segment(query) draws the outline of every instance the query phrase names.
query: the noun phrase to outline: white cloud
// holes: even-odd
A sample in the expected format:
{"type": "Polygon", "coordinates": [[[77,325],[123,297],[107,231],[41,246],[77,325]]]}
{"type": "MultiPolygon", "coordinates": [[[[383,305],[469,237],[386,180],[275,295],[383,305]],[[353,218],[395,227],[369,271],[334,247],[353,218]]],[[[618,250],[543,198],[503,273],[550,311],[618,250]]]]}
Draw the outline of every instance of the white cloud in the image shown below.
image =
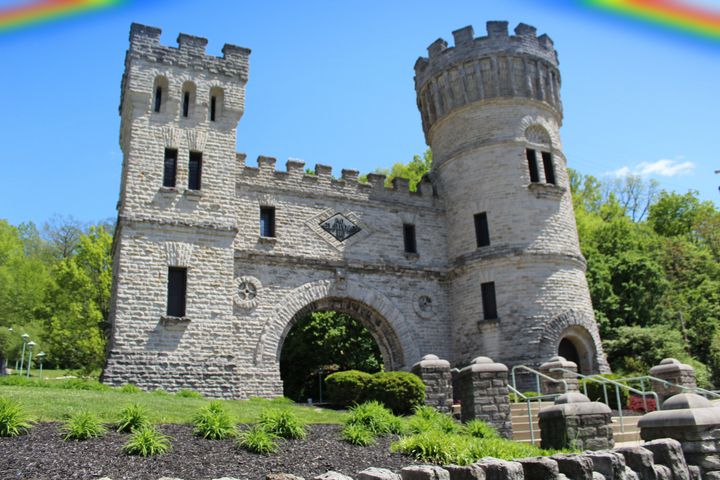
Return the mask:
{"type": "Polygon", "coordinates": [[[607,173],[610,175],[620,177],[631,175],[647,176],[654,175],[669,177],[680,175],[687,174],[694,170],[695,164],[690,161],[686,161],[665,159],[661,159],[655,162],[642,162],[633,167],[625,166],[613,171],[607,173]]]}

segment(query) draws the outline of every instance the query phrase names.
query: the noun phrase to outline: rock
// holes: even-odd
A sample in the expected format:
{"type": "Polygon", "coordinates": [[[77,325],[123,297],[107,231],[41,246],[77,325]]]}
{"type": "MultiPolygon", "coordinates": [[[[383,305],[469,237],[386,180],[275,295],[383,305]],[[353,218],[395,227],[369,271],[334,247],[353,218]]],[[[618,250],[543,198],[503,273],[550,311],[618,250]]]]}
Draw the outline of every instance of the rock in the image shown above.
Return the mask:
{"type": "Polygon", "coordinates": [[[671,471],[667,466],[663,465],[654,465],[654,468],[657,480],[673,480],[673,475],[671,471]]]}
{"type": "Polygon", "coordinates": [[[593,470],[592,475],[593,480],[606,480],[605,476],[598,472],[594,471],[593,470]]]}
{"type": "Polygon", "coordinates": [[[689,475],[691,480],[701,480],[701,472],[699,467],[694,465],[688,465],[688,469],[689,475]]]}
{"type": "Polygon", "coordinates": [[[357,473],[357,480],[401,480],[401,476],[389,470],[380,468],[371,467],[361,471],[357,473]]]}
{"type": "Polygon", "coordinates": [[[266,475],[266,480],[305,480],[304,478],[296,476],[291,474],[283,473],[271,473],[266,475]]]}
{"type": "Polygon", "coordinates": [[[560,472],[557,462],[547,457],[537,457],[535,458],[526,458],[517,460],[523,467],[524,476],[526,479],[539,480],[556,480],[560,472]]]}
{"type": "Polygon", "coordinates": [[[591,459],[594,471],[603,475],[608,480],[625,480],[625,474],[626,466],[624,457],[619,453],[611,451],[589,451],[582,454],[591,459]]]}
{"type": "Polygon", "coordinates": [[[475,464],[483,469],[486,475],[486,480],[524,480],[523,465],[514,461],[505,461],[489,457],[485,457],[475,464]]]}
{"type": "Polygon", "coordinates": [[[421,465],[417,466],[412,466],[406,467],[401,470],[401,476],[402,480],[450,480],[448,471],[438,466],[432,465],[421,465]]]}
{"type": "Polygon", "coordinates": [[[659,439],[644,443],[642,447],[650,450],[653,454],[655,464],[665,465],[672,473],[672,480],[690,480],[690,475],[680,442],[673,439],[659,439]]]}
{"type": "Polygon", "coordinates": [[[584,455],[553,455],[552,459],[556,461],[560,472],[572,480],[593,480],[593,463],[592,459],[584,455]]]}
{"type": "Polygon", "coordinates": [[[313,480],[354,480],[348,476],[338,472],[332,471],[327,472],[313,477],[313,480]]]}
{"type": "Polygon", "coordinates": [[[720,471],[710,471],[712,472],[707,472],[704,478],[706,480],[720,480],[720,471]]]}
{"type": "Polygon", "coordinates": [[[639,446],[635,446],[633,447],[623,447],[616,449],[617,452],[622,454],[625,458],[626,465],[635,472],[640,480],[656,480],[657,476],[654,467],[654,456],[651,451],[639,446]]]}
{"type": "Polygon", "coordinates": [[[444,467],[449,472],[450,480],[485,480],[486,478],[485,470],[478,465],[459,466],[457,465],[449,465],[444,467]]]}

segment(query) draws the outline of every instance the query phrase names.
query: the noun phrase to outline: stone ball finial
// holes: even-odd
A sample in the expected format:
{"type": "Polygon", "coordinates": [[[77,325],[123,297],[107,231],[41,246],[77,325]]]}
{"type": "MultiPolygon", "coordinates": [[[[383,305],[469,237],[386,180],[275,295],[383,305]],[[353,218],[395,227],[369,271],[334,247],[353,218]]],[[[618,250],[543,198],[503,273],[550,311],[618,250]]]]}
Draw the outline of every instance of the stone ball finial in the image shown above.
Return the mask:
{"type": "Polygon", "coordinates": [[[439,360],[439,358],[437,355],[431,354],[427,354],[421,358],[422,361],[431,360],[439,360]]]}
{"type": "Polygon", "coordinates": [[[491,359],[491,358],[484,356],[479,356],[474,358],[471,362],[471,364],[491,364],[495,362],[491,359]]]}
{"type": "Polygon", "coordinates": [[[550,357],[549,362],[565,362],[567,361],[565,357],[561,356],[555,356],[551,358],[550,357]]]}
{"type": "Polygon", "coordinates": [[[662,404],[663,410],[674,410],[696,408],[712,408],[716,406],[711,401],[704,397],[693,393],[680,393],[669,398],[662,404]]]}
{"type": "Polygon", "coordinates": [[[553,402],[557,405],[565,404],[578,403],[587,403],[592,401],[588,397],[578,392],[571,392],[561,395],[553,402]]]}
{"type": "Polygon", "coordinates": [[[662,360],[661,359],[660,365],[675,364],[680,364],[682,363],[678,360],[674,358],[670,357],[671,358],[666,358],[662,360]]]}
{"type": "Polygon", "coordinates": [[[441,359],[436,355],[432,354],[428,354],[424,356],[419,361],[412,366],[412,370],[415,371],[418,369],[437,368],[450,369],[450,363],[446,360],[441,359]]]}

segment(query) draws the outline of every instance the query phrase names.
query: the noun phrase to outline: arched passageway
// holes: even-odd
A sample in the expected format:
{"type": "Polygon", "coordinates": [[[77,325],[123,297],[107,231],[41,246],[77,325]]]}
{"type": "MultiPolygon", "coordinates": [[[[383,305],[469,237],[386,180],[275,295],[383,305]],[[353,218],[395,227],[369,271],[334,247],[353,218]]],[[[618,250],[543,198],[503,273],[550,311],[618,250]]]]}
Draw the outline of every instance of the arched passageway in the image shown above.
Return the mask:
{"type": "Polygon", "coordinates": [[[560,343],[558,350],[558,355],[565,358],[567,360],[573,362],[578,365],[579,373],[585,373],[581,370],[580,363],[580,358],[576,348],[570,340],[566,338],[563,338],[560,343]]]}

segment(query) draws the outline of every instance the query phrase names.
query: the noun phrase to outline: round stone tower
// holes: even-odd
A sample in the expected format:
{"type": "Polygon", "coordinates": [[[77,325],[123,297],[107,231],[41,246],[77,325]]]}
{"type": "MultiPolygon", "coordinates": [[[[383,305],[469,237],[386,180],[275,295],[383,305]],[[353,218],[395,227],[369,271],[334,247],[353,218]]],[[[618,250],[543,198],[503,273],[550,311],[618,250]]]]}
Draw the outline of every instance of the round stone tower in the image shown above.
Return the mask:
{"type": "Polygon", "coordinates": [[[581,373],[609,371],[602,349],[585,276],[585,261],[580,251],[571,198],[567,168],[558,132],[563,121],[557,53],[548,35],[536,36],[536,28],[521,23],[510,37],[507,22],[487,22],[487,36],[476,38],[470,26],[453,32],[455,47],[440,38],[428,47],[428,58],[419,58],[415,66],[415,85],[426,141],[433,151],[432,181],[446,206],[447,230],[455,364],[465,363],[478,355],[486,355],[510,366],[524,364],[535,367],[559,354],[577,362],[581,373]]]}

